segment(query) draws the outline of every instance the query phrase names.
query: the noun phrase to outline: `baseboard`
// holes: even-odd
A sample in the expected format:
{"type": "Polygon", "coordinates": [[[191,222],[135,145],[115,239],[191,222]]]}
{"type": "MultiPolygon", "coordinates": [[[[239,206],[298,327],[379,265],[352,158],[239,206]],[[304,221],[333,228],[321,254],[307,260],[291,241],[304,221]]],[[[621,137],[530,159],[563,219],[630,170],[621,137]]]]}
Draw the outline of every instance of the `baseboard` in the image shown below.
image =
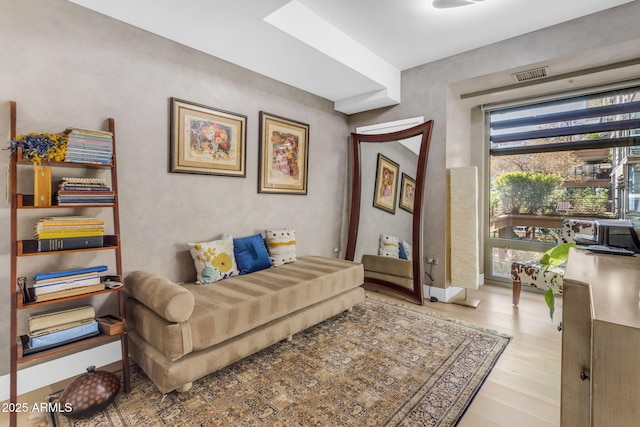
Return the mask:
{"type": "MultiPolygon", "coordinates": [[[[68,379],[86,372],[86,368],[90,366],[102,367],[121,360],[122,355],[120,341],[115,341],[110,343],[73,354],[19,370],[17,374],[18,381],[17,392],[19,396],[64,380],[68,379]]],[[[10,374],[0,375],[0,402],[10,399],[10,374]]]]}
{"type": "Polygon", "coordinates": [[[424,285],[424,295],[425,301],[429,301],[429,297],[435,297],[441,302],[448,302],[457,295],[464,290],[464,288],[452,286],[445,288],[441,288],[432,286],[424,285]]]}

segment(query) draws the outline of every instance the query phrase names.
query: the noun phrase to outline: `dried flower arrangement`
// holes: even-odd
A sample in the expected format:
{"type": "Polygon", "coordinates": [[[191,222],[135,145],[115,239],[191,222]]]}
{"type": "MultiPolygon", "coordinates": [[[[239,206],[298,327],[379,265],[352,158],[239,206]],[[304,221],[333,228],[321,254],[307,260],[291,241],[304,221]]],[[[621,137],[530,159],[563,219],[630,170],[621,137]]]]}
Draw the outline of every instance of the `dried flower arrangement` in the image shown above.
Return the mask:
{"type": "Polygon", "coordinates": [[[23,158],[31,160],[34,164],[38,165],[45,161],[64,161],[66,153],[68,139],[67,135],[43,133],[43,134],[33,132],[28,134],[18,135],[14,140],[10,141],[12,152],[17,152],[18,147],[22,148],[23,158]]]}

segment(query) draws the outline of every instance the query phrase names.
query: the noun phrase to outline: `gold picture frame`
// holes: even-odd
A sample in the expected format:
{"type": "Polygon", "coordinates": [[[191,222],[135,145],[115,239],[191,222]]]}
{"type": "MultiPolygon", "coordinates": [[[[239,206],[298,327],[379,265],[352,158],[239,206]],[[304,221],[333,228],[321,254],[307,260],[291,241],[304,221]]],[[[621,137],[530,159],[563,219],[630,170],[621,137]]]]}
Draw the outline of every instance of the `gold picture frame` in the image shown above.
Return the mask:
{"type": "Polygon", "coordinates": [[[170,143],[170,172],[219,175],[237,177],[246,177],[246,116],[174,98],[171,98],[170,143]]]}
{"type": "Polygon", "coordinates": [[[413,214],[414,210],[415,193],[416,183],[415,179],[411,178],[406,173],[402,173],[401,187],[400,196],[399,207],[404,210],[409,212],[409,213],[413,214]]]}
{"type": "Polygon", "coordinates": [[[395,215],[397,195],[397,189],[399,166],[398,164],[380,153],[378,153],[376,173],[376,179],[373,206],[395,215]]]}
{"type": "Polygon", "coordinates": [[[308,168],[309,125],[261,111],[260,118],[259,178],[258,193],[300,194],[307,195],[308,168]]]}

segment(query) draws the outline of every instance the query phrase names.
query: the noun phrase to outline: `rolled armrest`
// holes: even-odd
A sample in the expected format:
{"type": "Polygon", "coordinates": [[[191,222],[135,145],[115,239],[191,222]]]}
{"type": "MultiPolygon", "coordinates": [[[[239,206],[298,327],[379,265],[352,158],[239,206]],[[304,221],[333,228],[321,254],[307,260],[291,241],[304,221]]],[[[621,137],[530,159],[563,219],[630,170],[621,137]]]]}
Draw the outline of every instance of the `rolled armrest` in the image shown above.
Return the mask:
{"type": "Polygon", "coordinates": [[[136,271],[126,276],[124,284],[126,291],[134,298],[168,321],[173,322],[183,322],[189,319],[194,309],[194,298],[192,294],[181,286],[171,281],[159,276],[149,273],[141,271],[136,271]]]}

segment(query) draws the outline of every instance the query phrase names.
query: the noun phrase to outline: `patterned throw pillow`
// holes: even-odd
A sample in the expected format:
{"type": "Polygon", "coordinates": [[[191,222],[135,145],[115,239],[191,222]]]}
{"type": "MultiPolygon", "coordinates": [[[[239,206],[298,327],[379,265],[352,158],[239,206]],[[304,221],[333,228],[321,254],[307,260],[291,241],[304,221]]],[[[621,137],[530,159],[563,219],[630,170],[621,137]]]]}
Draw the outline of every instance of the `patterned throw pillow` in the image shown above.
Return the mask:
{"type": "Polygon", "coordinates": [[[295,230],[285,230],[268,230],[265,232],[267,249],[271,260],[274,266],[277,266],[296,261],[296,243],[295,230]]]}
{"type": "Polygon", "coordinates": [[[209,242],[197,243],[188,243],[197,273],[197,283],[203,285],[227,278],[231,276],[239,274],[238,268],[235,259],[233,247],[233,236],[228,236],[223,239],[209,242]]]}
{"type": "Polygon", "coordinates": [[[379,250],[378,255],[391,257],[398,258],[399,256],[399,241],[397,237],[381,234],[380,237],[379,250]]]}
{"type": "Polygon", "coordinates": [[[408,260],[412,260],[412,245],[405,241],[401,241],[399,245],[399,258],[402,259],[408,260]]]}

